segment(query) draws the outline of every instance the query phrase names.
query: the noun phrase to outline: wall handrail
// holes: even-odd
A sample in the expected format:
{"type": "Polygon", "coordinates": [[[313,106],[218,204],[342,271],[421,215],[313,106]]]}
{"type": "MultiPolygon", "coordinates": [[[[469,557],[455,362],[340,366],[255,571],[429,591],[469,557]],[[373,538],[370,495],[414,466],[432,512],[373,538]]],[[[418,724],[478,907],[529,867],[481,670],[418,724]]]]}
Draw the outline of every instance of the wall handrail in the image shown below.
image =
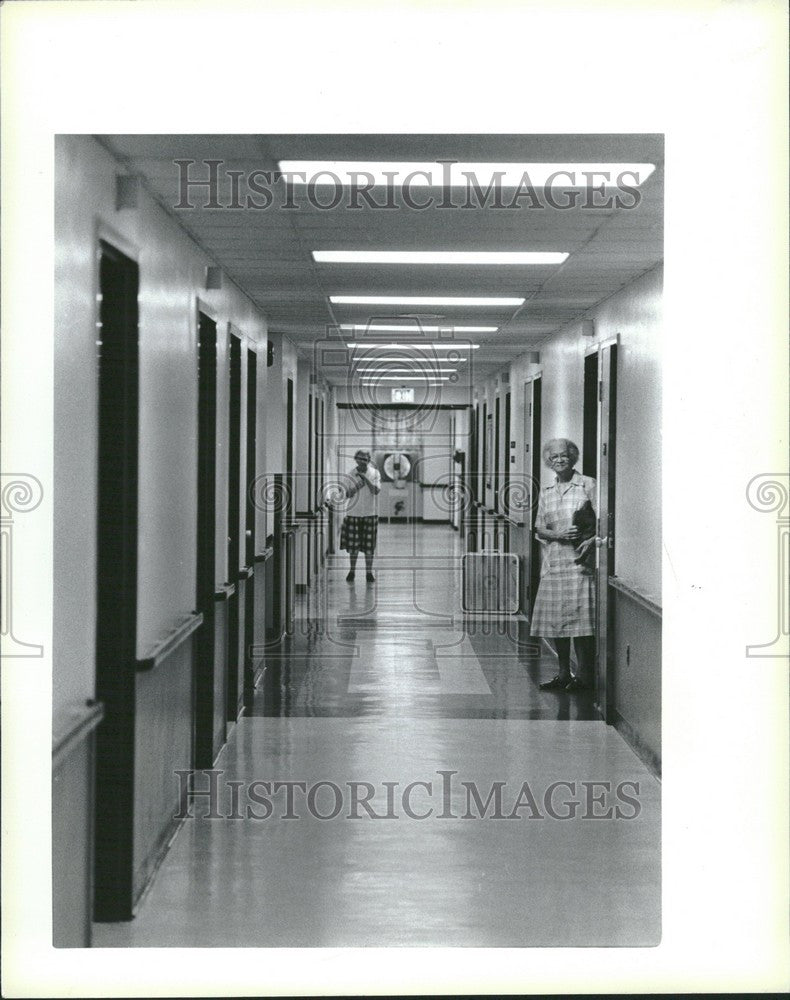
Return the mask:
{"type": "Polygon", "coordinates": [[[173,628],[169,634],[160,642],[154,648],[146,657],[136,660],[136,672],[148,672],[160,664],[192,634],[203,622],[203,614],[199,612],[192,612],[173,628]]]}
{"type": "Polygon", "coordinates": [[[625,595],[658,618],[662,618],[662,608],[648,596],[632,585],[627,584],[620,578],[616,576],[610,576],[608,582],[613,589],[625,595]]]}
{"type": "Polygon", "coordinates": [[[52,749],[53,769],[57,769],[60,763],[68,754],[74,746],[81,742],[97,727],[104,717],[104,708],[103,703],[91,700],[87,700],[84,706],[79,706],[70,710],[67,714],[69,719],[65,725],[62,721],[57,732],[53,734],[53,745],[52,749]]]}

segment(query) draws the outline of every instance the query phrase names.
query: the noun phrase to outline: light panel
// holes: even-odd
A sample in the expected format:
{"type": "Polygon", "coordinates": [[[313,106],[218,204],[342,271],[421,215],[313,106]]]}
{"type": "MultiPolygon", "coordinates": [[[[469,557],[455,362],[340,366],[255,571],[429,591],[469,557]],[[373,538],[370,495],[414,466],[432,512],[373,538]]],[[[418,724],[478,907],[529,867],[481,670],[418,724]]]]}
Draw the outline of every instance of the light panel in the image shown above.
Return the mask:
{"type": "Polygon", "coordinates": [[[359,305],[396,305],[419,306],[476,307],[517,307],[523,305],[525,299],[521,297],[481,297],[459,296],[375,296],[353,295],[329,295],[329,301],[334,304],[359,305]]]}
{"type": "Polygon", "coordinates": [[[476,162],[398,161],[282,160],[277,164],[287,182],[297,185],[374,187],[401,186],[405,187],[466,188],[473,182],[485,189],[498,175],[501,188],[518,188],[522,186],[561,188],[614,187],[620,184],[638,187],[648,179],[655,169],[655,164],[648,163],[524,162],[476,162]]]}
{"type": "MultiPolygon", "coordinates": [[[[402,373],[410,373],[414,371],[414,368],[394,368],[387,365],[380,368],[371,367],[361,368],[354,368],[359,375],[373,373],[380,371],[389,374],[402,373]]],[[[457,372],[457,368],[444,368],[440,367],[436,368],[430,367],[430,374],[447,373],[453,373],[457,372]]]]}
{"type": "MultiPolygon", "coordinates": [[[[389,356],[383,356],[366,354],[359,355],[352,359],[353,364],[364,363],[377,363],[386,361],[389,362],[393,361],[402,363],[408,359],[409,355],[389,356]]],[[[434,359],[419,359],[415,358],[415,363],[419,363],[423,361],[435,361],[440,363],[452,360],[453,364],[463,364],[469,359],[465,357],[459,357],[451,359],[448,357],[437,357],[434,359]]]]}
{"type": "Polygon", "coordinates": [[[448,324],[444,326],[427,326],[415,322],[409,325],[369,324],[340,324],[338,328],[342,330],[380,332],[409,332],[414,333],[418,331],[429,333],[438,333],[442,331],[451,331],[455,333],[490,333],[495,332],[500,328],[496,326],[464,326],[448,324]]]}
{"type": "Polygon", "coordinates": [[[319,263],[431,265],[556,265],[563,263],[570,254],[565,252],[519,251],[340,251],[312,251],[313,259],[319,263]]]}
{"type": "Polygon", "coordinates": [[[373,343],[351,342],[346,344],[347,348],[364,349],[412,349],[435,350],[459,350],[479,349],[480,344],[455,344],[453,343],[444,345],[427,343],[373,343]]]}

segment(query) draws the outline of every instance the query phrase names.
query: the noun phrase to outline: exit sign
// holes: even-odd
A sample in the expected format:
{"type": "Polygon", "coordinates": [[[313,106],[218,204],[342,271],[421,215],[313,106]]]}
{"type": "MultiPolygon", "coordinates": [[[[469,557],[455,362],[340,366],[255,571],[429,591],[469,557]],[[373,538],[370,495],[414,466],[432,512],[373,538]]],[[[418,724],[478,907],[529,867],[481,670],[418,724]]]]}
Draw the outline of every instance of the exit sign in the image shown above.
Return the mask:
{"type": "Polygon", "coordinates": [[[414,388],[392,388],[391,392],[393,403],[414,403],[414,388]]]}

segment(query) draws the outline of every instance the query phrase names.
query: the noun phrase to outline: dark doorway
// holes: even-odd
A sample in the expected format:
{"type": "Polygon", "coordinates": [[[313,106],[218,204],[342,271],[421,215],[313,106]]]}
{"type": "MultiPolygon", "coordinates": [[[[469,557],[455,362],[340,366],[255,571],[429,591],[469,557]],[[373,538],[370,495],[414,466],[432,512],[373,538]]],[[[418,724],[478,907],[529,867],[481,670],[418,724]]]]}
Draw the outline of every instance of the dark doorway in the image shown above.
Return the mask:
{"type": "Polygon", "coordinates": [[[139,368],[138,333],[138,305],[139,265],[104,241],[100,242],[99,278],[98,403],[98,460],[96,605],[96,691],[105,713],[96,736],[96,793],[94,917],[97,921],[129,920],[132,916],[133,891],[134,745],[137,591],[139,368]]]}
{"type": "Polygon", "coordinates": [[[598,354],[597,348],[594,353],[586,355],[584,361],[583,412],[582,474],[597,479],[598,462],[598,427],[599,393],[598,354]]]}
{"type": "Polygon", "coordinates": [[[240,337],[230,331],[229,336],[229,412],[227,508],[227,584],[234,587],[228,598],[227,705],[227,722],[236,722],[243,699],[243,656],[240,652],[240,629],[243,625],[239,581],[242,524],[241,503],[241,456],[242,349],[240,337]]]}
{"type": "Polygon", "coordinates": [[[288,495],[288,506],[294,509],[293,504],[295,504],[293,467],[294,457],[294,385],[293,380],[289,378],[287,382],[286,411],[286,487],[288,495]]]}
{"type": "Polygon", "coordinates": [[[211,768],[225,740],[225,670],[215,668],[217,658],[215,653],[216,633],[215,596],[216,576],[216,490],[217,480],[216,457],[217,433],[217,327],[215,321],[200,310],[198,316],[198,463],[196,561],[197,567],[196,610],[203,614],[203,623],[197,635],[195,677],[195,768],[211,768]]]}
{"type": "MultiPolygon", "coordinates": [[[[528,452],[525,458],[525,468],[530,478],[530,524],[533,528],[539,500],[542,467],[541,410],[542,378],[538,375],[525,385],[525,441],[528,452]]],[[[542,555],[542,544],[536,540],[533,529],[530,533],[530,550],[527,606],[530,617],[533,610],[539,584],[542,555]]]]}
{"type": "Polygon", "coordinates": [[[509,390],[505,396],[504,431],[504,447],[503,460],[504,464],[503,473],[503,481],[502,485],[503,493],[502,511],[505,515],[509,515],[510,511],[510,503],[509,499],[510,487],[510,482],[511,444],[510,440],[511,428],[511,394],[509,390]]]}
{"type": "Polygon", "coordinates": [[[598,664],[596,690],[597,705],[605,721],[611,722],[610,660],[612,652],[613,606],[609,598],[609,581],[616,573],[615,561],[616,541],[615,509],[616,479],[617,343],[611,343],[600,346],[600,404],[600,447],[598,455],[599,487],[598,535],[607,537],[605,544],[598,549],[597,600],[598,607],[597,634],[597,656],[598,664]]]}
{"type": "Polygon", "coordinates": [[[482,466],[481,470],[482,474],[483,484],[481,502],[485,508],[488,502],[487,492],[491,487],[490,470],[489,466],[490,456],[490,432],[491,416],[488,412],[487,402],[483,404],[482,427],[483,434],[482,449],[482,466]]]}
{"type": "MultiPolygon", "coordinates": [[[[247,348],[246,423],[245,532],[245,567],[248,572],[264,574],[264,563],[255,564],[256,542],[254,487],[257,470],[257,352],[247,348]]],[[[254,694],[256,670],[260,662],[253,659],[253,648],[260,645],[257,635],[264,630],[265,603],[255,598],[261,591],[260,580],[248,578],[245,593],[244,674],[244,688],[243,695],[245,707],[251,707],[254,694]]],[[[264,637],[260,635],[261,643],[264,637]]]]}
{"type": "Polygon", "coordinates": [[[493,458],[494,466],[494,478],[493,511],[500,511],[500,504],[499,500],[501,481],[500,457],[501,453],[500,430],[500,398],[498,394],[495,399],[494,438],[494,454],[493,458]]]}

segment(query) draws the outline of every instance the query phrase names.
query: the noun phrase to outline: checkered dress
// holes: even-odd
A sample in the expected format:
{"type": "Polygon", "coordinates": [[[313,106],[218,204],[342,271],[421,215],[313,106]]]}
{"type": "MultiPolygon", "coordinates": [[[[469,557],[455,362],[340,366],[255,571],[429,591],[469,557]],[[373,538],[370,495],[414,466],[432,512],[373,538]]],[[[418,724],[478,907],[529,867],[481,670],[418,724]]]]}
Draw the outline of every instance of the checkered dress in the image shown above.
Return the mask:
{"type": "MultiPolygon", "coordinates": [[[[543,542],[543,560],[540,582],[531,623],[532,635],[560,638],[595,635],[595,611],[594,570],[575,562],[577,555],[575,547],[571,542],[543,542]]],[[[595,506],[595,480],[575,471],[569,483],[557,482],[541,491],[535,528],[561,531],[572,527],[573,513],[589,499],[595,506]]]]}
{"type": "Polygon", "coordinates": [[[378,515],[360,517],[346,516],[341,524],[340,549],[348,551],[360,551],[371,554],[375,552],[377,533],[378,515]]]}

